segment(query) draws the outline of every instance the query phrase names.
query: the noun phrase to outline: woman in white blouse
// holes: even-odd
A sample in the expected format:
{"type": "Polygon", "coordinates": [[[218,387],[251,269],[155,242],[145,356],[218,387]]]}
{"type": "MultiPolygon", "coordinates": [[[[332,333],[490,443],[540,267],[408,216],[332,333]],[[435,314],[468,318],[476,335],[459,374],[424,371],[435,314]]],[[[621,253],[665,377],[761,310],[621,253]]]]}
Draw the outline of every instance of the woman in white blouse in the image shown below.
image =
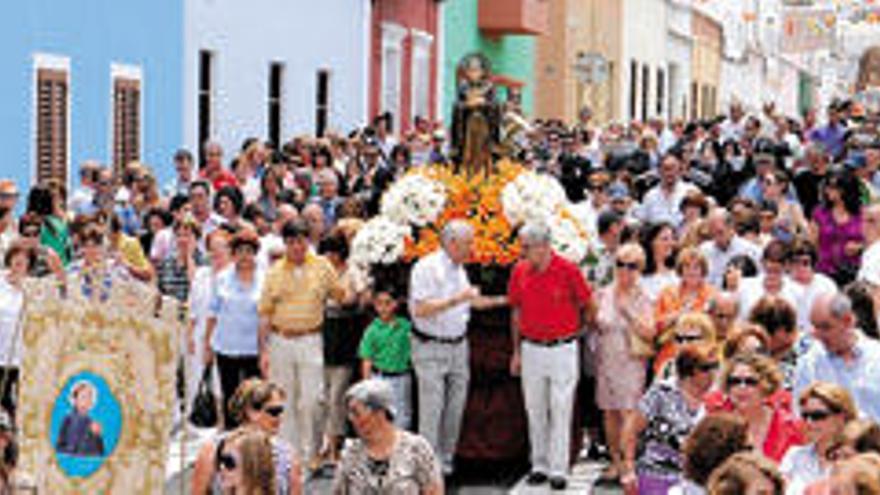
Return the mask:
{"type": "MultiPolygon", "coordinates": [[[[186,385],[187,411],[191,406],[204,370],[204,343],[209,304],[217,275],[230,265],[231,257],[229,245],[230,237],[224,229],[219,229],[212,232],[206,239],[206,246],[210,255],[210,265],[197,268],[194,275],[189,296],[190,322],[187,333],[186,352],[186,371],[187,381],[186,385]]],[[[218,381],[214,380],[215,387],[218,381]]]]}
{"type": "Polygon", "coordinates": [[[22,285],[30,268],[36,260],[36,252],[19,241],[13,243],[11,247],[7,250],[3,259],[5,270],[0,277],[0,388],[0,404],[13,418],[15,413],[19,368],[23,352],[23,337],[21,333],[21,315],[24,304],[22,285]]]}

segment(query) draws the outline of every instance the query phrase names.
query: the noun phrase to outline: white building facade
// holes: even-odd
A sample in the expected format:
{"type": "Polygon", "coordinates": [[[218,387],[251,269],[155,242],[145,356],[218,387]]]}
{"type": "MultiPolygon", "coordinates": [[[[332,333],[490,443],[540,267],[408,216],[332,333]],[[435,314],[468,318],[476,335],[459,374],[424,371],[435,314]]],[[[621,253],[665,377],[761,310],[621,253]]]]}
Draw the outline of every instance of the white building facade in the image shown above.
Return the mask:
{"type": "Polygon", "coordinates": [[[628,120],[641,120],[667,116],[668,96],[667,33],[662,27],[667,25],[667,0],[624,0],[623,19],[624,24],[621,62],[622,66],[617,75],[621,78],[621,98],[617,98],[616,104],[620,106],[620,114],[628,120]]]}
{"type": "Polygon", "coordinates": [[[237,0],[185,0],[184,41],[183,140],[188,148],[195,150],[207,139],[221,142],[228,156],[239,148],[243,139],[250,136],[282,143],[296,135],[337,131],[346,132],[367,122],[371,0],[322,0],[319,6],[310,0],[262,0],[256,3],[237,0]]]}
{"type": "Polygon", "coordinates": [[[690,0],[666,0],[667,8],[667,19],[666,42],[668,75],[667,79],[668,91],[668,100],[664,117],[669,120],[688,117],[690,110],[690,88],[693,44],[692,23],[692,9],[690,0]]]}

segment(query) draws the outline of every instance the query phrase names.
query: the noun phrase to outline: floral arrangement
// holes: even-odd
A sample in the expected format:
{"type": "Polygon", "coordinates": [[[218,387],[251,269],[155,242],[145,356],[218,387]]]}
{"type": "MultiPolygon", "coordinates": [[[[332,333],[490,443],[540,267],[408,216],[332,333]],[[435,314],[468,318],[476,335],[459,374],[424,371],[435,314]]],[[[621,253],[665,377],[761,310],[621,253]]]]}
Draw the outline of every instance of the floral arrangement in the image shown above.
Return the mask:
{"type": "Polygon", "coordinates": [[[563,188],[555,178],[529,171],[520,174],[511,182],[504,187],[501,197],[504,214],[512,224],[517,225],[530,221],[548,221],[550,217],[558,213],[568,202],[563,188]]]}
{"type": "Polygon", "coordinates": [[[510,265],[518,259],[521,252],[516,230],[522,223],[529,221],[546,221],[551,228],[553,248],[561,255],[577,263],[583,263],[588,255],[587,232],[577,211],[568,201],[560,184],[553,178],[530,171],[515,163],[504,161],[497,163],[497,171],[492,174],[467,175],[454,173],[451,167],[441,166],[416,168],[389,188],[382,198],[380,215],[367,222],[358,232],[353,241],[348,265],[356,277],[367,277],[371,265],[390,265],[400,261],[411,262],[440,248],[440,232],[450,220],[465,219],[474,228],[474,245],[469,262],[482,265],[510,265]]]}
{"type": "Polygon", "coordinates": [[[398,262],[404,253],[405,240],[411,235],[410,227],[396,223],[381,215],[373,218],[367,222],[359,229],[352,242],[348,265],[349,271],[354,282],[362,287],[367,286],[370,281],[370,269],[372,265],[389,265],[398,262]]]}
{"type": "Polygon", "coordinates": [[[422,227],[435,222],[444,208],[446,200],[446,188],[442,183],[423,174],[409,174],[393,184],[384,194],[381,201],[381,215],[400,225],[411,225],[422,227]]]}

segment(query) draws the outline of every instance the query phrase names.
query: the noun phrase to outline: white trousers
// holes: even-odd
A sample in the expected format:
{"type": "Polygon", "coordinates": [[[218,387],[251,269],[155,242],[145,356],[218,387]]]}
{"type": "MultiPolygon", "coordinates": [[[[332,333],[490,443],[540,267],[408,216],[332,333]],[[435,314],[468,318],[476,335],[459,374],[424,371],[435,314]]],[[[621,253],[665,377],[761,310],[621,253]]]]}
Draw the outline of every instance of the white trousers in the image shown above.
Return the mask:
{"type": "Polygon", "coordinates": [[[565,476],[569,469],[570,445],[574,396],[579,376],[578,349],[577,341],[553,347],[547,347],[524,341],[521,345],[521,381],[528,421],[531,465],[533,471],[538,471],[552,476],[565,476]]]}
{"type": "Polygon", "coordinates": [[[269,378],[284,389],[287,397],[287,407],[282,420],[281,435],[295,447],[301,459],[307,462],[317,453],[319,434],[318,430],[324,392],[324,365],[321,335],[317,334],[288,338],[281,337],[273,334],[269,340],[269,378]]]}

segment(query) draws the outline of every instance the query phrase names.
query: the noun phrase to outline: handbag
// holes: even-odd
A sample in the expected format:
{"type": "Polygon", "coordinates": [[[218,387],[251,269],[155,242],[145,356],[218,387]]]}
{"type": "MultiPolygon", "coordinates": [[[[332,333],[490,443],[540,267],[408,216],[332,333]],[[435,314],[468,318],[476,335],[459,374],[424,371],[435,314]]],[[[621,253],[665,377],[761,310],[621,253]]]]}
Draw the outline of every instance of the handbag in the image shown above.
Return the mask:
{"type": "Polygon", "coordinates": [[[650,358],[654,356],[655,352],[655,347],[652,341],[649,341],[643,338],[634,331],[630,330],[629,335],[630,353],[632,357],[641,358],[650,358]]]}
{"type": "Polygon", "coordinates": [[[189,416],[190,423],[197,427],[204,428],[214,427],[218,424],[219,418],[217,400],[212,390],[212,366],[206,366],[201,379],[199,383],[197,392],[193,400],[192,409],[189,416]]]}

